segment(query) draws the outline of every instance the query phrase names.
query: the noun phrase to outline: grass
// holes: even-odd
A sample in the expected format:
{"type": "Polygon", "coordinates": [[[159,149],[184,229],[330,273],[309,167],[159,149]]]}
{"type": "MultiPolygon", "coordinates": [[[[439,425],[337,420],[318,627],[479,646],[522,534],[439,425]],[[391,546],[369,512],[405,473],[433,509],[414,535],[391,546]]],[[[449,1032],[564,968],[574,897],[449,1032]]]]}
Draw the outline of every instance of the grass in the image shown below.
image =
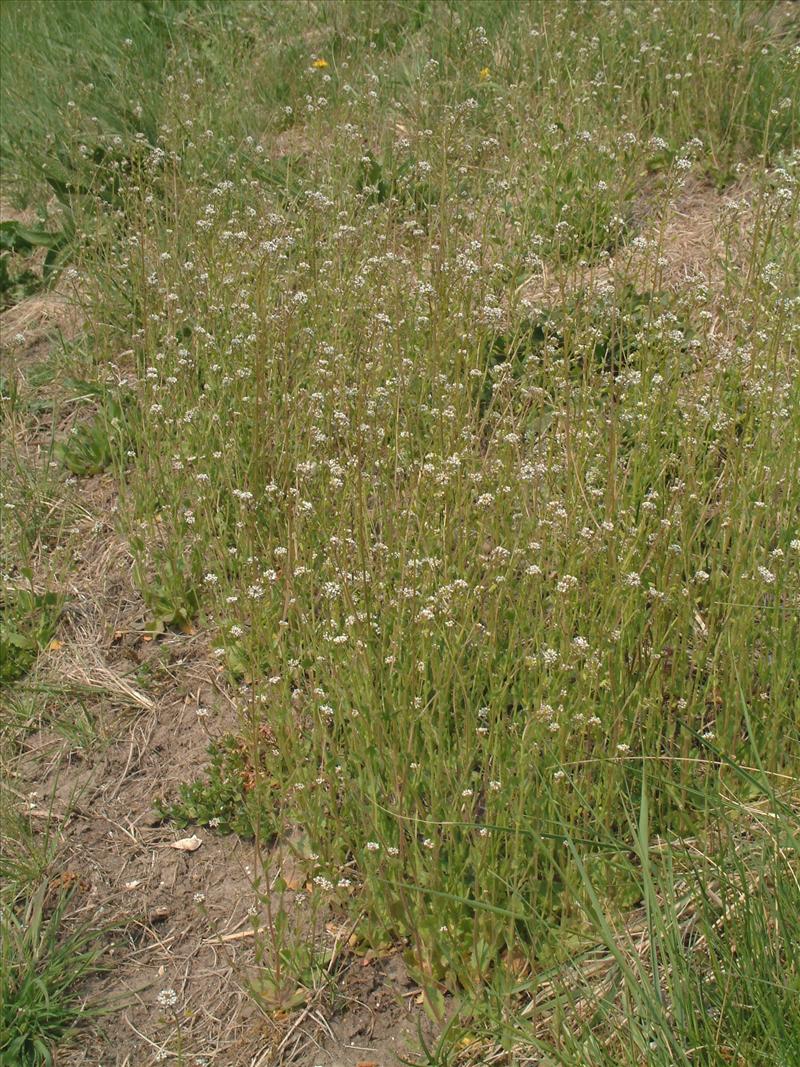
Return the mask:
{"type": "Polygon", "coordinates": [[[1,931],[2,959],[0,1011],[0,1064],[49,1065],[55,1062],[53,1051],[54,1044],[65,1039],[82,1019],[84,1023],[93,1012],[84,1002],[80,992],[80,982],[97,970],[101,951],[95,929],[74,927],[65,932],[64,915],[69,895],[48,904],[46,884],[40,884],[20,913],[4,905],[1,931]]]}
{"type": "MultiPolygon", "coordinates": [[[[798,27],[779,4],[385,3],[5,4],[2,151],[21,198],[71,236],[72,274],[92,331],[72,371],[96,413],[53,451],[54,461],[78,478],[111,468],[152,629],[207,630],[240,706],[240,734],[215,750],[210,775],[185,790],[175,815],[252,832],[264,847],[303,827],[302,853],[314,902],[354,921],[357,951],[400,946],[443,1035],[426,1062],[604,1064],[797,1063],[797,808],[800,498],[797,339],[798,27]]],[[[280,910],[262,956],[276,987],[292,914],[280,910]]]]}

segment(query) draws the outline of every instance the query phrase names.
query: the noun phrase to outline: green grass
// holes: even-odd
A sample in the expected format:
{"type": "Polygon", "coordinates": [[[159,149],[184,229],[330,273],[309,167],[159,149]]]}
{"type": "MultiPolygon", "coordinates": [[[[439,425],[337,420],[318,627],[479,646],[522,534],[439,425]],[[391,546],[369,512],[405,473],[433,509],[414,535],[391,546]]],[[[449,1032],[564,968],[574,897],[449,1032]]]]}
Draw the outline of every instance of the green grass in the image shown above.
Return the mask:
{"type": "MultiPolygon", "coordinates": [[[[388,3],[5,5],[3,97],[17,108],[2,145],[23,196],[43,210],[54,193],[71,222],[73,262],[92,337],[75,375],[102,383],[98,414],[56,453],[75,476],[115,469],[138,581],[157,633],[167,627],[207,630],[242,711],[231,776],[223,759],[182,795],[178,816],[251,830],[265,843],[299,828],[314,898],[353,918],[359,948],[400,946],[434,1016],[453,1014],[430,1063],[479,1062],[493,1040],[516,1062],[585,1064],[797,1062],[797,807],[800,506],[797,288],[799,51],[796,25],[774,4],[388,3]],[[684,248],[713,228],[700,279],[684,248]],[[677,242],[667,224],[693,211],[691,193],[706,206],[677,242]]],[[[275,987],[292,915],[281,911],[263,955],[275,987]]]]}
{"type": "Polygon", "coordinates": [[[93,929],[78,927],[64,929],[68,896],[49,904],[46,895],[47,887],[44,882],[35,891],[21,912],[4,905],[0,926],[0,943],[2,954],[0,983],[0,1063],[25,1067],[54,1064],[53,1046],[70,1034],[81,1020],[85,1023],[92,1010],[85,1003],[80,991],[82,980],[97,971],[102,948],[93,929]]]}

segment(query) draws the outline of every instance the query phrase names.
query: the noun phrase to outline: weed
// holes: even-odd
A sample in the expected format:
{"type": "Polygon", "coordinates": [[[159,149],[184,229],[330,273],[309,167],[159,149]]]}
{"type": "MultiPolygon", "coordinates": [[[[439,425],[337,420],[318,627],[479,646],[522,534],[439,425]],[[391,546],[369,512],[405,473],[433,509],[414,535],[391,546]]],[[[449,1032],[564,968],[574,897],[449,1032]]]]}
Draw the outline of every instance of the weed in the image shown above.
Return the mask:
{"type": "Polygon", "coordinates": [[[95,383],[70,380],[69,385],[80,396],[93,399],[98,407],[97,414],[87,421],[76,424],[65,439],[56,443],[54,453],[57,459],[74,474],[84,477],[101,473],[115,462],[122,464],[126,461],[133,439],[136,413],[130,397],[119,395],[95,383]]]}
{"type": "Polygon", "coordinates": [[[180,827],[197,824],[218,829],[220,833],[235,833],[245,838],[252,837],[253,825],[248,803],[248,794],[253,789],[254,775],[246,749],[240,739],[230,736],[210,745],[208,766],[202,779],[181,785],[178,798],[175,802],[160,801],[157,809],[162,817],[171,819],[180,827]]]}
{"type": "MultiPolygon", "coordinates": [[[[165,552],[156,568],[150,573],[138,562],[135,568],[135,576],[151,616],[148,627],[153,634],[159,634],[170,626],[189,634],[193,631],[193,623],[199,604],[195,580],[182,560],[172,561],[165,552]]],[[[134,549],[142,543],[133,539],[134,549]]]]}
{"type": "Polygon", "coordinates": [[[52,592],[38,594],[25,589],[5,590],[0,601],[0,684],[6,686],[27,674],[33,665],[40,650],[48,644],[53,635],[63,604],[62,598],[52,592]]]}
{"type": "Polygon", "coordinates": [[[0,921],[2,925],[2,960],[0,1010],[0,1062],[44,1067],[55,1062],[53,1048],[91,1014],[81,994],[80,983],[100,968],[102,948],[95,931],[79,927],[70,929],[67,918],[68,894],[52,905],[47,904],[47,886],[44,882],[32,895],[26,906],[20,912],[5,906],[0,921]]]}
{"type": "Polygon", "coordinates": [[[2,221],[0,225],[0,309],[16,302],[31,294],[50,279],[58,265],[60,252],[65,242],[65,234],[50,232],[40,228],[27,227],[15,221],[2,221]],[[25,257],[38,248],[46,248],[41,277],[30,269],[25,268],[12,274],[12,264],[21,257],[25,257]]]}

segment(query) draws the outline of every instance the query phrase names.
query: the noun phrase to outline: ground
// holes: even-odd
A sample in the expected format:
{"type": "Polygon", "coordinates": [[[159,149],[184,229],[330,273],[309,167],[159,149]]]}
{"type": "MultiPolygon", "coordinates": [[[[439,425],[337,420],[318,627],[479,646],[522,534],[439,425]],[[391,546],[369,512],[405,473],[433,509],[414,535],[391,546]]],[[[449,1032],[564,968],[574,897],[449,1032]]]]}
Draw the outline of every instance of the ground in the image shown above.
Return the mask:
{"type": "Polygon", "coordinates": [[[0,1066],[189,1064],[193,1067],[555,1067],[794,1067],[800,1040],[800,809],[799,412],[800,27],[793,4],[519,3],[515,0],[222,2],[8,0],[0,13],[3,190],[0,233],[0,640],[0,1066]]]}

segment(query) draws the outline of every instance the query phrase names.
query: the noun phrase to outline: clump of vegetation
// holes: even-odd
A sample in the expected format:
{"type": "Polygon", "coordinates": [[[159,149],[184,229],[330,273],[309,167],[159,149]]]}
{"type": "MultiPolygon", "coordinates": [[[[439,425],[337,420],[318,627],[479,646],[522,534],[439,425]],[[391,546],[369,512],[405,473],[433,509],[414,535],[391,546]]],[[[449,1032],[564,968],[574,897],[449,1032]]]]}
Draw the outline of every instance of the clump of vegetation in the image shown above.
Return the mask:
{"type": "Polygon", "coordinates": [[[62,598],[54,592],[36,593],[22,588],[3,591],[0,597],[0,684],[7,685],[23,677],[32,667],[40,650],[46,647],[53,636],[62,607],[62,598]]]}
{"type": "Polygon", "coordinates": [[[210,827],[222,833],[234,833],[244,838],[253,837],[252,807],[259,802],[252,794],[258,780],[247,747],[241,739],[231,735],[210,744],[208,752],[209,762],[202,778],[182,785],[176,801],[165,800],[156,805],[164,819],[172,819],[180,828],[193,824],[210,827]]]}
{"type": "Polygon", "coordinates": [[[39,228],[22,226],[18,221],[0,221],[0,310],[32,294],[50,279],[58,264],[59,253],[67,238],[64,233],[55,233],[39,228]],[[46,249],[40,274],[25,265],[31,253],[40,248],[46,249]]]}
{"type": "Polygon", "coordinates": [[[69,893],[54,901],[48,901],[47,886],[45,881],[38,888],[21,911],[4,905],[0,919],[0,950],[2,957],[0,982],[0,1062],[45,1067],[54,1063],[53,1048],[55,1043],[65,1039],[92,1009],[88,1008],[81,993],[81,982],[101,968],[102,945],[94,930],[68,924],[69,893]]]}
{"type": "MultiPolygon", "coordinates": [[[[38,138],[14,122],[3,148],[29,199],[57,196],[70,223],[76,280],[93,320],[92,372],[116,385],[92,396],[98,412],[54,451],[74,475],[116,469],[121,519],[153,630],[206,631],[241,716],[242,733],[211,746],[209,768],[161,809],[175,819],[260,837],[258,887],[268,909],[272,840],[302,831],[300,892],[354,924],[358,945],[401,950],[443,1035],[427,1063],[556,1060],[564,1065],[790,1063],[797,1045],[796,759],[800,756],[798,385],[799,56],[793,27],[772,4],[478,3],[68,5],[89,42],[81,62],[68,63],[70,94],[42,93],[38,138]],[[58,165],[28,166],[57,123],[64,129],[58,165]],[[86,22],[102,11],[108,44],[86,22]]],[[[284,910],[255,934],[271,1003],[284,1004],[282,941],[304,937],[284,910]]],[[[41,87],[52,86],[75,28],[52,7],[52,46],[36,57],[41,87]]],[[[1,17],[23,35],[44,8],[8,4],[1,17]]],[[[2,83],[6,101],[22,92],[12,67],[2,83]]]]}
{"type": "Polygon", "coordinates": [[[72,391],[83,400],[91,400],[96,406],[95,414],[87,420],[76,423],[64,439],[56,443],[53,454],[73,474],[84,477],[102,473],[115,462],[123,466],[128,457],[133,440],[132,425],[136,417],[136,412],[130,396],[118,393],[98,383],[82,381],[69,381],[72,391]]]}

